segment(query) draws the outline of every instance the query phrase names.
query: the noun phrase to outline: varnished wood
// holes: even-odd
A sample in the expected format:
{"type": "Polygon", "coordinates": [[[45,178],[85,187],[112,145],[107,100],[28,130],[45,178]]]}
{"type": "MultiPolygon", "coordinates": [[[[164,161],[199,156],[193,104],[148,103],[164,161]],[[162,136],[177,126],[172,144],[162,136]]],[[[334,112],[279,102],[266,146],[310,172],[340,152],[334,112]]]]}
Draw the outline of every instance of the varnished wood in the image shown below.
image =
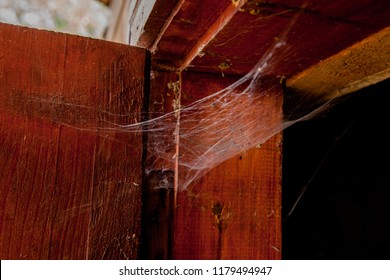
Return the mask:
{"type": "Polygon", "coordinates": [[[138,257],[138,248],[140,237],[142,158],[142,142],[141,133],[115,132],[111,130],[117,124],[132,123],[141,119],[140,115],[143,104],[145,75],[144,71],[146,52],[140,49],[81,37],[1,24],[0,31],[0,222],[0,259],[133,259],[138,257]]]}

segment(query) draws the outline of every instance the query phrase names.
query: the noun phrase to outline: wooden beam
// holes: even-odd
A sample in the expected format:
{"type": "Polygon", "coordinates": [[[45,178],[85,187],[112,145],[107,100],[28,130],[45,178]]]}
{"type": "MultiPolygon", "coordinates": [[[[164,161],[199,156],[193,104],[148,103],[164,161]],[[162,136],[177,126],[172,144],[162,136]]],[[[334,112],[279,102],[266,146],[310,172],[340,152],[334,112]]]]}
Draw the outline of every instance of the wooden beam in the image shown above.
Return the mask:
{"type": "Polygon", "coordinates": [[[293,77],[287,81],[287,88],[316,99],[327,100],[348,94],[390,78],[390,26],[376,33],[329,58],[313,66],[293,77]]]}
{"type": "Polygon", "coordinates": [[[130,43],[130,45],[137,46],[139,40],[144,29],[145,24],[152,10],[156,0],[113,0],[111,4],[113,16],[112,15],[113,20],[107,32],[106,39],[117,42],[126,44],[130,43]]]}
{"type": "Polygon", "coordinates": [[[152,38],[156,38],[149,49],[154,53],[154,69],[167,69],[174,70],[186,68],[197,55],[202,56],[202,50],[224,27],[239,10],[245,4],[246,0],[233,1],[229,0],[214,0],[210,1],[182,0],[178,1],[174,7],[169,0],[168,5],[172,5],[172,10],[168,16],[166,9],[158,8],[160,0],[156,2],[155,8],[145,27],[147,35],[142,37],[141,42],[145,38],[148,43],[152,38]],[[157,31],[157,25],[161,27],[157,31]]]}
{"type": "MultiPolygon", "coordinates": [[[[352,1],[342,0],[325,4],[314,0],[285,1],[281,0],[270,1],[248,1],[235,12],[234,2],[239,7],[244,1],[220,0],[201,1],[193,0],[185,0],[179,11],[161,33],[153,55],[154,69],[186,69],[194,72],[211,73],[221,73],[221,67],[225,75],[244,75],[249,72],[273,44],[280,39],[281,34],[285,34],[289,29],[285,48],[280,49],[276,52],[270,64],[268,74],[275,76],[286,76],[291,77],[324,59],[332,56],[378,31],[390,25],[389,17],[390,7],[384,1],[376,0],[352,1]]],[[[150,36],[156,35],[167,18],[168,11],[164,9],[163,13],[153,13],[147,23],[150,36]]]]}
{"type": "Polygon", "coordinates": [[[156,52],[157,46],[164,34],[174,18],[181,8],[185,0],[179,0],[173,8],[170,14],[166,20],[166,21],[157,35],[155,39],[149,49],[152,53],[156,52]]]}
{"type": "Polygon", "coordinates": [[[189,51],[185,57],[180,63],[179,67],[180,71],[185,70],[190,64],[202,51],[209,43],[209,42],[215,38],[218,34],[230,21],[233,17],[239,10],[248,0],[239,0],[237,1],[232,1],[232,5],[229,5],[223,12],[212,24],[204,33],[203,35],[189,51]]]}

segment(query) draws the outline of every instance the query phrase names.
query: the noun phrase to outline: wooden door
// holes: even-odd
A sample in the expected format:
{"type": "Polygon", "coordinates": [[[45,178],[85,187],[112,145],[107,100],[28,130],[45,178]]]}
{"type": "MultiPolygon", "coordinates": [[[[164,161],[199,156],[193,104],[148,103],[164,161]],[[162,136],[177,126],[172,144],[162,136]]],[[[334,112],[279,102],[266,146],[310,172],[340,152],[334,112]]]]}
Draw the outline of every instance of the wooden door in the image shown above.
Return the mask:
{"type": "Polygon", "coordinates": [[[140,238],[142,160],[142,134],[111,130],[115,124],[140,122],[145,90],[145,63],[148,53],[143,49],[75,36],[1,24],[0,29],[0,259],[137,259],[140,238]]]}

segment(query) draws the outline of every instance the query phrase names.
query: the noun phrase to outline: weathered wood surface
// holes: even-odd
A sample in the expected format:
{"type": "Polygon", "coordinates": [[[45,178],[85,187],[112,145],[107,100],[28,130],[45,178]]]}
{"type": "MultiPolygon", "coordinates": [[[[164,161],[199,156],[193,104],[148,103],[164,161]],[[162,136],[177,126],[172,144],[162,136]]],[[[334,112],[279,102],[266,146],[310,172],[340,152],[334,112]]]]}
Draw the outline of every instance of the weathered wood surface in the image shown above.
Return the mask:
{"type": "MultiPolygon", "coordinates": [[[[138,43],[153,50],[153,68],[169,70],[185,69],[193,72],[214,73],[241,76],[247,73],[272,46],[281,41],[286,41],[286,47],[275,52],[265,74],[272,78],[285,76],[289,78],[360,41],[390,24],[390,7],[385,1],[373,0],[349,1],[279,0],[270,2],[258,1],[247,1],[215,0],[209,1],[181,0],[177,1],[157,1],[138,43]]],[[[168,244],[172,238],[172,252],[163,251],[160,257],[188,258],[280,258],[280,252],[280,135],[277,135],[259,149],[255,149],[222,164],[191,186],[187,192],[179,193],[174,215],[172,237],[162,234],[161,239],[157,238],[150,244],[168,244]],[[269,195],[266,200],[263,195],[269,195]]],[[[192,75],[185,72],[182,85],[184,95],[183,104],[196,100],[219,89],[228,84],[227,79],[204,75],[192,75]]],[[[281,105],[271,104],[270,110],[275,116],[275,123],[281,122],[281,105]]],[[[164,224],[155,226],[157,230],[170,231],[164,224]]],[[[152,204],[167,200],[151,199],[152,204]]],[[[160,88],[167,87],[163,81],[160,88]]],[[[282,98],[275,92],[276,98],[282,98]]],[[[169,107],[172,103],[164,103],[169,107]]]]}
{"type": "Polygon", "coordinates": [[[176,68],[180,68],[181,63],[191,51],[191,49],[195,47],[203,36],[208,32],[208,30],[213,23],[218,21],[220,26],[224,20],[228,21],[236,9],[234,6],[232,6],[230,1],[207,1],[203,2],[199,1],[191,1],[185,0],[168,27],[162,35],[158,42],[155,57],[157,62],[160,59],[168,63],[172,62],[173,57],[175,61],[171,66],[176,68]],[[229,10],[230,12],[225,12],[225,9],[229,10]]]}
{"type": "Polygon", "coordinates": [[[131,9],[130,0],[113,0],[110,4],[111,13],[112,15],[104,37],[107,40],[119,43],[128,44],[130,36],[130,26],[129,22],[131,17],[131,9]]]}
{"type": "Polygon", "coordinates": [[[333,1],[301,0],[279,0],[272,3],[260,1],[249,1],[243,8],[215,38],[209,45],[202,50],[205,55],[197,58],[191,63],[195,69],[207,72],[220,72],[219,65],[227,59],[230,66],[224,73],[247,73],[270,46],[279,40],[286,40],[286,48],[275,53],[270,72],[274,75],[283,75],[289,77],[348,47],[385,27],[390,25],[390,5],[380,0],[364,0],[351,2],[347,0],[333,1]],[[287,31],[286,38],[280,37],[287,31]]]}
{"type": "Polygon", "coordinates": [[[390,78],[390,26],[379,32],[327,59],[309,68],[288,80],[287,87],[296,93],[307,96],[327,100],[353,92],[390,78]]]}
{"type": "Polygon", "coordinates": [[[142,133],[116,133],[105,128],[112,128],[115,123],[130,123],[140,120],[140,113],[143,105],[145,50],[97,40],[1,24],[0,29],[0,232],[0,259],[137,259],[140,234],[142,158],[142,133]]]}
{"type": "MultiPolygon", "coordinates": [[[[280,259],[281,253],[281,134],[277,134],[259,148],[255,148],[237,155],[213,169],[202,178],[192,183],[187,190],[178,193],[174,214],[172,257],[176,259],[280,259]]],[[[229,85],[235,79],[212,75],[183,73],[182,82],[182,104],[186,104],[217,91],[229,85]]],[[[263,101],[261,110],[254,105],[250,108],[244,109],[253,112],[254,119],[257,112],[266,110],[270,117],[271,122],[276,126],[282,122],[282,96],[280,90],[275,90],[274,94],[266,96],[263,101]]],[[[207,141],[207,135],[200,135],[199,139],[192,139],[196,141],[207,141]]],[[[179,176],[183,175],[179,167],[179,176]]]]}
{"type": "Polygon", "coordinates": [[[179,11],[184,0],[156,0],[154,4],[153,8],[149,17],[145,23],[143,30],[137,43],[137,47],[138,46],[150,49],[152,52],[156,51],[157,45],[163,35],[164,31],[168,28],[176,14],[179,11]]]}
{"type": "MultiPolygon", "coordinates": [[[[171,189],[160,189],[158,180],[163,178],[161,171],[166,173],[172,170],[179,175],[180,183],[188,170],[182,166],[175,167],[171,159],[174,158],[175,151],[171,148],[171,154],[166,161],[152,159],[155,174],[144,190],[143,241],[144,259],[170,258],[177,259],[279,259],[281,255],[281,134],[277,134],[259,148],[255,148],[237,155],[213,169],[201,179],[195,181],[184,191],[179,184],[176,203],[173,199],[171,189]]],[[[183,72],[181,80],[177,73],[163,72],[153,72],[151,86],[150,113],[163,112],[172,112],[175,96],[171,84],[181,82],[181,104],[186,105],[230,85],[237,77],[223,77],[219,75],[198,74],[183,72]]],[[[280,88],[263,99],[261,113],[266,110],[273,125],[278,126],[282,119],[282,97],[280,88]]],[[[179,143],[179,153],[195,147],[182,138],[179,143]]],[[[194,144],[207,141],[209,130],[199,134],[197,139],[192,139],[194,144]]],[[[190,129],[200,129],[195,127],[185,127],[186,123],[180,122],[180,131],[186,133],[190,129]]],[[[252,108],[245,108],[252,111],[254,119],[259,109],[254,103],[252,108]]],[[[172,176],[168,185],[172,188],[172,176]]],[[[149,138],[148,145],[152,144],[149,138]]],[[[179,154],[182,159],[184,154],[179,154]]]]}
{"type": "MultiPolygon", "coordinates": [[[[160,34],[161,28],[148,33],[150,37],[160,36],[154,57],[155,67],[163,69],[189,67],[192,71],[211,73],[221,73],[221,67],[225,68],[223,73],[242,75],[247,73],[260,59],[267,49],[281,39],[286,40],[287,48],[282,52],[276,53],[271,72],[276,75],[292,76],[356,43],[374,33],[390,25],[390,6],[386,1],[376,0],[361,0],[352,2],[348,0],[332,1],[296,0],[292,1],[280,0],[269,2],[252,0],[246,1],[217,0],[207,1],[185,0],[168,27],[160,34]],[[227,24],[222,24],[220,16],[225,14],[234,15],[227,24]],[[279,37],[289,29],[286,39],[279,37]],[[235,13],[228,12],[235,7],[240,7],[235,13]],[[212,33],[210,40],[203,40],[212,33]],[[221,27],[216,29],[219,22],[221,27]]],[[[156,21],[151,16],[145,26],[156,21]]],[[[161,22],[168,17],[162,15],[158,18],[161,22]]]]}

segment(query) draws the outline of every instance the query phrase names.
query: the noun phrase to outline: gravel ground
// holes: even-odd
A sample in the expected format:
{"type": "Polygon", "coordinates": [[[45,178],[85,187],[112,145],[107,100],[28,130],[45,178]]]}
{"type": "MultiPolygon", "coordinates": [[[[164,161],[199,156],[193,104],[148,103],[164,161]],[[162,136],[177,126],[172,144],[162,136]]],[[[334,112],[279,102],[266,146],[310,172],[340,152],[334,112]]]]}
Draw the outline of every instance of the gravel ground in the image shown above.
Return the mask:
{"type": "Polygon", "coordinates": [[[104,32],[109,24],[110,8],[95,0],[0,0],[0,22],[15,24],[56,31],[75,34],[83,36],[98,38],[103,38],[104,32]]]}

